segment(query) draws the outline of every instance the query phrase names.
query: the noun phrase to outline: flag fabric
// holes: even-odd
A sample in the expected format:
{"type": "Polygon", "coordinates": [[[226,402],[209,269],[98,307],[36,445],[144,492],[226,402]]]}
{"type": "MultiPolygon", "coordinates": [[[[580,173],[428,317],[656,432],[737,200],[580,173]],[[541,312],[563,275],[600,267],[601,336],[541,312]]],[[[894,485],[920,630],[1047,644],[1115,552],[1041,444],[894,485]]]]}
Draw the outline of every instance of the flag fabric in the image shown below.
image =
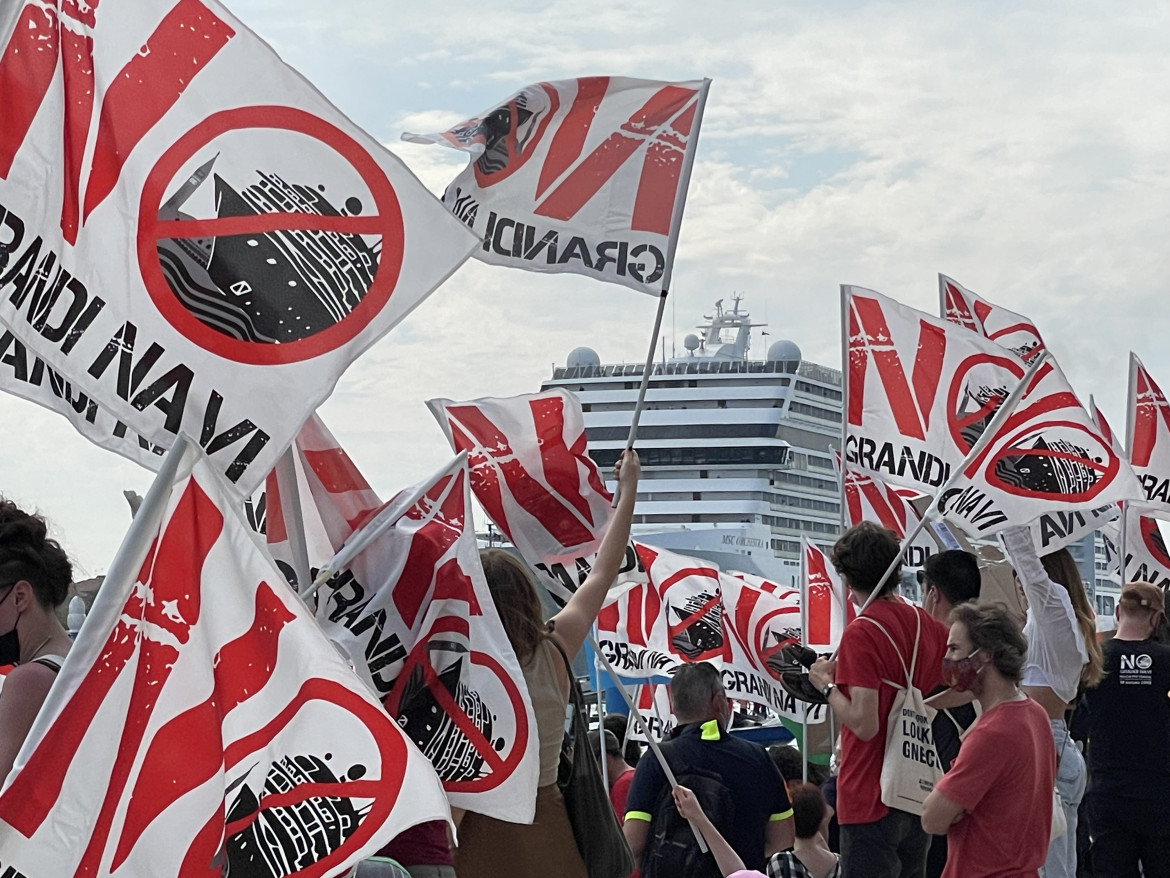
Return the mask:
{"type": "Polygon", "coordinates": [[[1105,544],[1109,579],[1120,585],[1122,581],[1119,562],[1121,549],[1121,527],[1124,522],[1125,582],[1150,582],[1161,587],[1170,586],[1170,555],[1157,518],[1151,515],[1143,515],[1139,508],[1130,508],[1123,517],[1101,528],[1101,533],[1105,544]]]}
{"type": "Polygon", "coordinates": [[[1127,458],[1128,456],[1119,439],[1102,412],[1097,408],[1094,397],[1090,395],[1089,400],[1088,411],[1102,438],[1109,442],[1110,446],[1119,457],[1127,458]]]}
{"type": "MultiPolygon", "coordinates": [[[[871,521],[891,530],[901,542],[921,521],[921,516],[909,500],[922,495],[915,491],[887,484],[882,480],[842,464],[839,453],[834,455],[843,480],[845,504],[845,527],[852,527],[863,521],[871,521]]],[[[904,551],[904,565],[920,569],[935,550],[935,541],[927,534],[921,531],[904,551]]]]}
{"type": "Polygon", "coordinates": [[[512,822],[532,822],[540,764],[535,719],[521,668],[497,612],[481,566],[472,523],[466,454],[462,454],[427,481],[402,492],[349,538],[356,545],[373,538],[317,595],[316,618],[326,635],[343,649],[360,675],[378,695],[389,714],[433,764],[453,805],[512,822]]]}
{"type": "MultiPolygon", "coordinates": [[[[1025,363],[1030,364],[1045,348],[1040,332],[1029,318],[987,301],[950,278],[939,274],[941,315],[945,320],[971,330],[1015,354],[1025,363]]],[[[1035,547],[1039,553],[1045,554],[1079,541],[1119,515],[1115,504],[1105,505],[1076,510],[1054,510],[1043,512],[1030,523],[1035,547]]],[[[1126,456],[1111,442],[1111,447],[1119,459],[1124,460],[1126,456]]],[[[1111,436],[1101,432],[1101,439],[1111,440],[1111,436]]],[[[1093,424],[1100,428],[1094,417],[1093,424]]]]}
{"type": "MultiPolygon", "coordinates": [[[[637,687],[634,700],[638,713],[642,718],[650,734],[657,743],[666,740],[677,724],[670,698],[669,685],[661,683],[644,683],[637,687]]],[[[647,742],[641,726],[632,720],[627,723],[627,740],[647,742]]]]}
{"type": "Polygon", "coordinates": [[[76,390],[70,382],[47,366],[43,360],[33,354],[9,331],[0,328],[0,390],[37,404],[66,418],[78,432],[96,444],[151,469],[157,469],[165,448],[149,442],[134,433],[84,393],[76,390]]]}
{"type": "Polygon", "coordinates": [[[622,584],[611,589],[598,618],[598,646],[616,670],[623,677],[650,677],[669,673],[682,663],[700,661],[721,662],[729,656],[724,626],[724,606],[721,598],[719,569],[713,563],[679,555],[640,543],[634,543],[642,565],[646,572],[646,582],[622,584]]]}
{"type": "MultiPolygon", "coordinates": [[[[362,540],[361,524],[387,528],[317,595],[316,616],[326,634],[341,647],[357,671],[436,768],[453,805],[515,822],[532,821],[538,767],[534,720],[522,674],[487,587],[479,560],[472,523],[465,455],[461,455],[433,477],[384,505],[321,419],[315,415],[303,427],[295,444],[298,484],[311,568],[319,568],[350,540],[362,540]]],[[[269,477],[268,546],[279,556],[289,551],[280,501],[290,496],[280,476],[269,477]]]]}
{"type": "Polygon", "coordinates": [[[500,103],[440,134],[402,134],[405,141],[439,144],[470,153],[472,161],[447,188],[443,200],[448,209],[474,232],[482,243],[475,256],[488,263],[543,272],[580,274],[656,295],[667,288],[709,80],[671,83],[618,77],[587,77],[527,85],[500,103]]]}
{"type": "Polygon", "coordinates": [[[102,876],[337,875],[418,821],[449,818],[448,806],[435,772],[332,647],[241,518],[216,469],[189,444],[164,507],[136,521],[114,567],[129,572],[107,578],[0,795],[0,860],[12,875],[102,876]]]}
{"type": "MultiPolygon", "coordinates": [[[[0,322],[53,372],[147,441],[168,448],[180,431],[198,440],[241,498],[251,494],[349,364],[406,315],[463,262],[476,242],[395,156],[352,123],[215,0],[157,0],[48,4],[35,0],[12,0],[0,12],[0,228],[0,322]]],[[[83,421],[74,423],[95,440],[104,432],[83,421]]]]}
{"type": "Polygon", "coordinates": [[[939,274],[939,286],[941,313],[945,320],[973,331],[1010,350],[1026,363],[1030,363],[1045,347],[1039,331],[1030,319],[997,305],[992,304],[945,275],[939,274]]]}
{"type": "MultiPolygon", "coordinates": [[[[612,518],[611,496],[594,461],[587,455],[584,422],[579,399],[560,389],[508,398],[486,398],[457,403],[443,398],[427,402],[456,453],[467,451],[473,493],[484,511],[553,593],[567,599],[586,576],[612,518]]],[[[636,556],[632,549],[627,553],[626,571],[635,570],[636,556]]]]}
{"type": "Polygon", "coordinates": [[[728,697],[764,705],[782,717],[811,724],[823,721],[826,713],[798,701],[782,688],[779,681],[783,668],[782,649],[802,640],[799,591],[770,582],[760,577],[741,573],[722,573],[720,578],[728,645],[723,663],[723,681],[728,697]]]}
{"type": "MultiPolygon", "coordinates": [[[[1026,371],[1026,365],[1017,356],[975,333],[902,305],[874,291],[842,286],[847,371],[845,463],[868,475],[933,495],[952,475],[1026,371]]],[[[1133,472],[1099,433],[1055,362],[1046,361],[1001,429],[939,502],[945,517],[973,536],[982,537],[1016,524],[1028,524],[1055,509],[1068,515],[1106,509],[1141,491],[1133,472]]],[[[1051,551],[1039,532],[1038,551],[1051,551]]]]}
{"type": "Polygon", "coordinates": [[[1170,405],[1161,389],[1135,354],[1130,353],[1129,410],[1128,414],[1130,463],[1141,484],[1141,492],[1134,499],[1134,504],[1148,510],[1170,513],[1170,405]]]}
{"type": "Polygon", "coordinates": [[[848,597],[845,584],[823,551],[805,537],[802,541],[802,568],[801,593],[807,607],[806,634],[805,645],[819,652],[835,652],[839,645],[841,636],[845,626],[856,617],[856,611],[848,597]]]}

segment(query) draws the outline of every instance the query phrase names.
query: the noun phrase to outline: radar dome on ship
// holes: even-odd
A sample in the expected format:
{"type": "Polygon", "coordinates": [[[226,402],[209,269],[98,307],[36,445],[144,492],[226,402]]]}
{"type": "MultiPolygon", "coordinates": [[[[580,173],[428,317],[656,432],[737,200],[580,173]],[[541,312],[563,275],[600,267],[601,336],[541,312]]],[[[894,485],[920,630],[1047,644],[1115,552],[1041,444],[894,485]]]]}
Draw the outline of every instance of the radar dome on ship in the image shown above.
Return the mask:
{"type": "Polygon", "coordinates": [[[777,342],[773,342],[768,350],[768,358],[771,363],[791,363],[790,368],[783,371],[796,371],[800,365],[800,350],[795,342],[791,342],[784,338],[777,342]]]}
{"type": "Polygon", "coordinates": [[[588,347],[581,346],[574,349],[568,354],[567,363],[567,367],[600,366],[600,358],[596,351],[588,347]]]}
{"type": "Polygon", "coordinates": [[[701,342],[698,336],[694,334],[688,334],[684,340],[684,345],[685,349],[692,352],[700,348],[701,342]]]}

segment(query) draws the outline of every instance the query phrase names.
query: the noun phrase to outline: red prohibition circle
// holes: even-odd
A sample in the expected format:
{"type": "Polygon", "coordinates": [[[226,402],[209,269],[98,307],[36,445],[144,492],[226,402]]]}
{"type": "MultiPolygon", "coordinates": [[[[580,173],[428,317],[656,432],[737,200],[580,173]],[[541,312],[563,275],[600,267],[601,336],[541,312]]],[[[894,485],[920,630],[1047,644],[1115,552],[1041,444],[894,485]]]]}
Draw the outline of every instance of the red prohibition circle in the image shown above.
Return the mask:
{"type": "MultiPolygon", "coordinates": [[[[137,245],[139,267],[146,289],[160,314],[185,337],[208,352],[240,363],[270,365],[304,361],[330,352],[353,340],[385,306],[397,285],[402,266],[404,247],[404,227],[401,207],[392,184],[373,156],[351,137],[332,124],[301,109],[278,106],[254,106],[222,111],[211,115],[180,137],[160,158],[146,179],[140,200],[137,245]],[[198,320],[181,304],[164,277],[155,245],[159,237],[174,237],[173,228],[185,221],[170,222],[170,234],[160,234],[158,214],[169,185],[186,162],[215,138],[227,132],[246,129],[278,129],[308,136],[330,147],[357,172],[373,196],[375,211],[367,217],[319,218],[332,229],[381,236],[382,248],[373,281],[359,304],[339,322],[306,338],[276,344],[251,342],[230,338],[198,320]]],[[[205,228],[219,224],[231,228],[230,220],[198,221],[205,228]]],[[[310,221],[316,215],[304,214],[310,221]]]]}
{"type": "Polygon", "coordinates": [[[409,752],[402,733],[392,728],[379,735],[375,730],[387,722],[387,717],[379,708],[357,693],[334,681],[315,678],[306,682],[291,703],[264,728],[229,746],[225,755],[225,766],[230,768],[267,746],[307,703],[314,701],[326,702],[355,717],[370,733],[376,745],[381,761],[379,778],[370,780],[362,779],[340,782],[325,789],[319,784],[307,784],[303,795],[298,795],[295,786],[291,791],[260,797],[259,809],[245,825],[235,824],[225,828],[228,834],[235,835],[247,828],[263,810],[297,804],[318,797],[351,797],[372,800],[369,809],[353,833],[334,850],[296,873],[304,878],[322,878],[367,843],[377,829],[381,827],[397,803],[405,780],[409,752]]]}
{"type": "Polygon", "coordinates": [[[986,405],[977,412],[969,414],[960,420],[957,414],[957,408],[964,381],[970,372],[977,366],[986,364],[999,367],[1014,376],[1019,381],[1025,373],[1025,367],[1015,358],[986,353],[979,353],[965,358],[956,369],[949,386],[947,400],[947,424],[953,443],[965,455],[972,447],[962,435],[961,430],[969,424],[994,414],[999,405],[992,407],[986,405]]]}
{"type": "Polygon", "coordinates": [[[773,654],[784,648],[787,642],[781,642],[769,650],[765,649],[764,641],[771,629],[767,627],[768,623],[778,616],[783,616],[799,614],[799,608],[777,608],[763,615],[753,627],[752,636],[753,657],[758,661],[758,669],[778,680],[780,675],[768,664],[767,659],[773,654]]]}
{"type": "Polygon", "coordinates": [[[1164,568],[1170,568],[1170,556],[1167,552],[1167,548],[1163,539],[1156,518],[1141,515],[1139,523],[1143,544],[1152,557],[1164,568]]]}
{"type": "MultiPolygon", "coordinates": [[[[1100,442],[1085,425],[1070,421],[1061,420],[1032,423],[1013,434],[999,445],[988,460],[985,469],[988,483],[1012,495],[1038,499],[1051,499],[1053,495],[1048,492],[1033,490],[1008,484],[995,476],[995,466],[999,461],[1022,455],[1022,451],[1015,448],[1015,444],[1027,436],[1037,434],[1048,428],[1059,427],[1082,433],[1094,444],[1102,448],[1104,462],[1088,460],[1080,457],[1075,458],[1088,468],[1099,472],[1101,476],[1090,489],[1076,493],[1060,495],[1064,501],[1072,503],[1092,500],[1110,485],[1120,470],[1120,459],[1107,447],[1100,442]]],[[[1058,458],[1069,458],[1068,453],[1054,452],[1043,456],[1058,458]]]]}
{"type": "Polygon", "coordinates": [[[407,658],[391,692],[386,697],[384,704],[386,712],[392,717],[397,717],[403,685],[416,665],[423,669],[427,687],[445,711],[491,769],[484,777],[465,781],[442,780],[443,788],[450,793],[481,793],[495,788],[512,776],[524,757],[529,733],[527,716],[523,699],[511,676],[493,656],[479,652],[469,652],[471,662],[490,671],[500,682],[508,698],[515,720],[515,736],[510,750],[501,757],[497,755],[494,746],[474,725],[438,680],[433,668],[426,657],[426,647],[431,638],[436,635],[461,631],[463,620],[450,616],[439,618],[429,631],[421,637],[407,658]]]}

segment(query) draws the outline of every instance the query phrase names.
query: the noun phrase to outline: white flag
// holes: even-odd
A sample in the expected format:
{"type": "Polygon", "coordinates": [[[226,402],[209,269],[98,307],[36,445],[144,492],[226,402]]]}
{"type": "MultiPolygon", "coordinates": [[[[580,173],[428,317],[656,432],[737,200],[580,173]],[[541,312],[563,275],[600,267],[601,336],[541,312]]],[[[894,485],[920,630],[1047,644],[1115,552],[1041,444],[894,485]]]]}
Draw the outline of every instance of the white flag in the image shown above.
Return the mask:
{"type": "Polygon", "coordinates": [[[471,516],[466,455],[462,454],[425,482],[401,492],[348,540],[351,547],[365,545],[317,595],[317,619],[325,633],[345,650],[360,675],[375,689],[389,714],[434,765],[453,805],[513,822],[532,822],[539,772],[536,721],[521,668],[497,612],[480,563],[471,516]]]}
{"type": "Polygon", "coordinates": [[[114,565],[131,573],[107,579],[0,796],[0,860],[12,875],[153,878],[160,875],[215,876],[230,874],[297,876],[338,875],[413,824],[450,817],[446,799],[433,769],[338,655],[235,510],[236,504],[203,454],[189,446],[163,511],[136,522],[114,565]]]}
{"type": "Polygon", "coordinates": [[[1026,363],[1030,363],[1045,347],[1039,331],[1030,319],[1000,306],[992,304],[945,275],[939,274],[939,287],[941,312],[944,319],[973,331],[1010,350],[1026,363]]]}
{"type": "MultiPolygon", "coordinates": [[[[847,376],[845,463],[890,482],[934,495],[961,463],[1027,369],[1018,357],[987,339],[866,289],[842,286],[842,302],[845,315],[847,376]]],[[[985,536],[1016,524],[1028,524],[1055,508],[1065,512],[1092,513],[1139,494],[1141,489],[1130,468],[1101,436],[1055,363],[1048,361],[1039,370],[1021,400],[996,435],[948,493],[939,499],[946,518],[974,536],[985,536]]]]}
{"type": "Polygon", "coordinates": [[[823,551],[805,537],[802,542],[802,593],[807,604],[806,635],[805,644],[819,652],[836,652],[844,627],[856,617],[856,611],[848,596],[845,584],[823,551]]]}
{"type": "Polygon", "coordinates": [[[656,295],[667,286],[709,80],[674,83],[616,77],[589,77],[528,85],[499,104],[441,134],[402,134],[404,140],[445,145],[472,154],[471,164],[447,187],[443,203],[482,240],[476,256],[489,263],[549,273],[572,272],[656,295]]]}
{"type": "Polygon", "coordinates": [[[149,442],[168,447],[180,430],[199,441],[242,498],[258,486],[309,414],[327,397],[348,365],[416,306],[460,265],[476,242],[393,155],[344,116],[215,0],[142,0],[49,4],[34,0],[10,0],[0,12],[0,319],[45,364],[149,442]]]}

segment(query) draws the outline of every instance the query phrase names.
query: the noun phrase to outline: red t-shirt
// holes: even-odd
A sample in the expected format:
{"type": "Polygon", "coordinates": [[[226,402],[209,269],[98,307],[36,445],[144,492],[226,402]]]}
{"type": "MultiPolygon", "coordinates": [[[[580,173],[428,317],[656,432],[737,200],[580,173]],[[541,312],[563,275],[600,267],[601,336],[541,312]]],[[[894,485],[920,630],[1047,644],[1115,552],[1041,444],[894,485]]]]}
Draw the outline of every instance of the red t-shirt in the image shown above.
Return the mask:
{"type": "Polygon", "coordinates": [[[1045,711],[1031,698],[1001,703],[981,716],[964,740],[950,771],[936,785],[935,790],[968,813],[950,827],[947,834],[948,856],[943,878],[1035,878],[1047,855],[1051,825],[1056,756],[1049,719],[1045,711]]]}
{"type": "Polygon", "coordinates": [[[848,696],[850,687],[857,686],[877,690],[879,695],[879,730],[870,741],[863,741],[846,727],[842,727],[842,755],[838,783],[837,817],[840,825],[874,823],[890,811],[880,800],[880,780],[889,714],[897,689],[883,683],[883,679],[899,684],[905,684],[905,673],[899,653],[909,668],[917,627],[916,616],[921,619],[918,656],[914,666],[914,682],[920,691],[927,694],[941,682],[941,663],[946,651],[948,629],[921,609],[898,600],[876,599],[864,613],[880,623],[898,645],[897,653],[886,635],[876,625],[859,618],[849,623],[843,632],[837,659],[835,681],[848,696]]]}
{"type": "Polygon", "coordinates": [[[634,768],[628,768],[615,779],[609,791],[609,797],[620,825],[624,820],[626,812],[626,801],[635,772],[634,768]]]}

